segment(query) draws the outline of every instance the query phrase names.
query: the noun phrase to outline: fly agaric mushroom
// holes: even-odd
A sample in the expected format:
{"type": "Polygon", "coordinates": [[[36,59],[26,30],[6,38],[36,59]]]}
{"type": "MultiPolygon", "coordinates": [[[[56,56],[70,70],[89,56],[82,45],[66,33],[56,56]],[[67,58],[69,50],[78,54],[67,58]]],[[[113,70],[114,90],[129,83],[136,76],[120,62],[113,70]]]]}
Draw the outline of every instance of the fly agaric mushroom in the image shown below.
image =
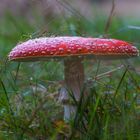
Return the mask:
{"type": "MultiPolygon", "coordinates": [[[[68,97],[68,93],[66,89],[71,90],[76,100],[78,101],[80,97],[81,90],[84,84],[85,77],[84,76],[84,68],[82,62],[85,56],[86,57],[95,57],[98,59],[113,59],[128,58],[136,56],[138,56],[139,53],[137,48],[130,44],[126,42],[120,40],[112,39],[90,38],[78,37],[45,37],[43,38],[31,39],[27,41],[17,45],[15,48],[13,48],[9,55],[9,60],[18,61],[37,61],[46,60],[50,58],[63,58],[64,62],[64,66],[65,86],[66,86],[64,90],[61,91],[63,96],[62,95],[63,100],[67,99],[68,97]]],[[[76,107],[73,107],[73,106],[69,104],[65,104],[64,107],[64,118],[65,120],[69,120],[75,112],[76,107]]]]}

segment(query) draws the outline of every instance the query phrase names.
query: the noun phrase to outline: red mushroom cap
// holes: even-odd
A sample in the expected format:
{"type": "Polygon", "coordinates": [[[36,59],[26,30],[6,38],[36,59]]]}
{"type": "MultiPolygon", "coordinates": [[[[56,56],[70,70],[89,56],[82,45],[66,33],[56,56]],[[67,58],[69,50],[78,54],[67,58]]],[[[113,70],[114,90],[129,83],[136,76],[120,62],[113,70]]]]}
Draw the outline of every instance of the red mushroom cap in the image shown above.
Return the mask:
{"type": "Polygon", "coordinates": [[[45,58],[51,58],[55,57],[60,58],[58,57],[77,56],[95,56],[98,58],[109,58],[113,59],[113,58],[117,59],[122,58],[127,58],[135,56],[138,56],[139,52],[137,48],[130,44],[124,41],[113,39],[90,38],[79,37],[46,37],[42,38],[32,39],[17,45],[15,48],[13,48],[9,55],[9,59],[11,60],[20,61],[32,61],[41,60],[45,58]]]}

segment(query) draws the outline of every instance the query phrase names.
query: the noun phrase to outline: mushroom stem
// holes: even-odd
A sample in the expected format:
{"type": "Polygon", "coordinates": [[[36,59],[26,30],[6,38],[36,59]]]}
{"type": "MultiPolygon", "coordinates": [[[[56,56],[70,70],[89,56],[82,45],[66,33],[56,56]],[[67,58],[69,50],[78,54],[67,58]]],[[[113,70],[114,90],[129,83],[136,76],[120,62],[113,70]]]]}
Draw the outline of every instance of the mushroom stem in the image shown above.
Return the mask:
{"type": "Polygon", "coordinates": [[[66,86],[65,84],[65,91],[64,88],[60,91],[61,101],[63,102],[64,106],[64,120],[67,121],[73,118],[76,112],[76,106],[70,103],[70,97],[69,93],[72,93],[76,101],[79,101],[80,97],[80,94],[82,90],[84,83],[84,68],[82,62],[83,59],[81,58],[76,57],[75,59],[75,57],[70,59],[64,60],[64,68],[65,82],[66,86]]]}

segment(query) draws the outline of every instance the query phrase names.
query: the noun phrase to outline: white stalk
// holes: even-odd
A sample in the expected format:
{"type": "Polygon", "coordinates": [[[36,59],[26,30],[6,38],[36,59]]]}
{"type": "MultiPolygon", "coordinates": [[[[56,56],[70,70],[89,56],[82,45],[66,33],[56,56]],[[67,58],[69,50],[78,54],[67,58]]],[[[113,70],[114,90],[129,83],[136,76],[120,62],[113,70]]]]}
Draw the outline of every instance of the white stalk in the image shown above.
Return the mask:
{"type": "Polygon", "coordinates": [[[71,98],[69,94],[69,92],[73,94],[73,95],[77,102],[78,101],[79,101],[81,91],[84,85],[84,70],[82,62],[82,58],[79,58],[75,57],[77,58],[68,59],[64,61],[64,66],[65,82],[65,88],[62,88],[60,92],[60,96],[59,99],[63,102],[64,106],[64,120],[67,121],[71,120],[75,115],[76,111],[76,109],[77,109],[75,105],[70,103],[70,98],[71,98]]]}

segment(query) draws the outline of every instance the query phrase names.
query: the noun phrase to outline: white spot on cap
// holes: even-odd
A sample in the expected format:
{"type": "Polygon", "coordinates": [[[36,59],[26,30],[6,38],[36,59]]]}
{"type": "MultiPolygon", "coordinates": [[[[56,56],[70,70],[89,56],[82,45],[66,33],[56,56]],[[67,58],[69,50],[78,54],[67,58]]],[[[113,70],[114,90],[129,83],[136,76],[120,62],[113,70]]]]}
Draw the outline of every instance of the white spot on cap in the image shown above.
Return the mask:
{"type": "Polygon", "coordinates": [[[63,52],[65,50],[63,48],[59,48],[59,51],[63,52]]]}
{"type": "Polygon", "coordinates": [[[79,46],[78,51],[81,51],[83,49],[80,47],[79,46]]]}
{"type": "Polygon", "coordinates": [[[45,51],[41,51],[42,54],[45,54],[45,51]]]}
{"type": "Polygon", "coordinates": [[[34,53],[37,53],[39,51],[35,50],[34,53]]]}
{"type": "Polygon", "coordinates": [[[20,52],[24,54],[25,52],[26,51],[22,51],[20,52]]]}
{"type": "Polygon", "coordinates": [[[69,53],[72,51],[69,49],[66,51],[69,53]]]}
{"type": "Polygon", "coordinates": [[[55,53],[51,52],[49,53],[52,55],[55,53]]]}

